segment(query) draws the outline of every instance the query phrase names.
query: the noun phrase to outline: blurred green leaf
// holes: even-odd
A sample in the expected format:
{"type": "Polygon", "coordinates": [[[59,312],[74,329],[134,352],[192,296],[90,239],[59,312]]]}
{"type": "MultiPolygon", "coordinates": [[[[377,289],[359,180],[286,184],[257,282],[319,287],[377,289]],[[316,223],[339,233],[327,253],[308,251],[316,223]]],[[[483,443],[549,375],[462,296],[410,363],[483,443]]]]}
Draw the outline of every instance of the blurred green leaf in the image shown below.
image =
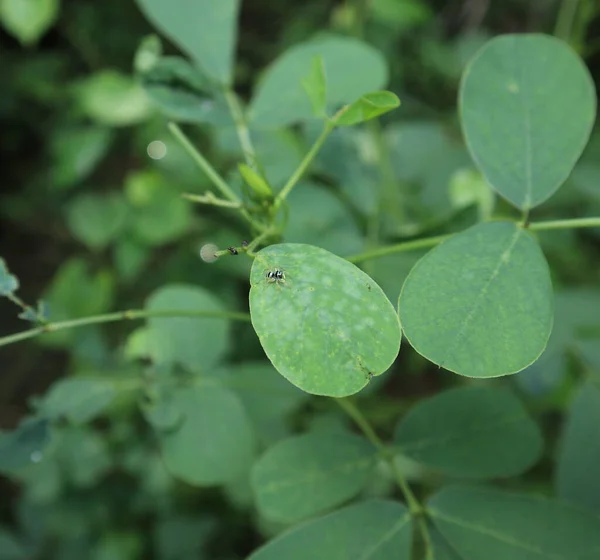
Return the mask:
{"type": "Polygon", "coordinates": [[[158,521],[154,530],[154,541],[158,556],[162,560],[202,560],[206,557],[202,553],[202,549],[206,547],[215,525],[214,520],[210,518],[198,516],[172,515],[158,521]]]}
{"type": "Polygon", "coordinates": [[[160,60],[163,53],[163,46],[161,40],[157,35],[152,34],[143,38],[138,47],[134,56],[134,62],[133,64],[135,72],[142,74],[152,69],[160,60]]]}
{"type": "Polygon", "coordinates": [[[50,420],[58,420],[64,417],[74,423],[85,423],[99,416],[111,403],[116,397],[116,388],[111,380],[98,378],[84,377],[63,378],[54,383],[45,395],[39,409],[39,413],[50,420]]]}
{"type": "Polygon", "coordinates": [[[382,373],[395,361],[400,345],[400,332],[397,314],[379,286],[367,275],[349,262],[315,246],[299,244],[276,244],[261,250],[254,261],[251,272],[250,309],[252,322],[265,352],[278,371],[291,382],[303,390],[312,394],[341,397],[358,392],[369,382],[371,377],[382,373]],[[286,277],[284,283],[268,282],[266,272],[282,270],[286,277]]]}
{"type": "Polygon", "coordinates": [[[59,10],[59,0],[2,0],[0,3],[0,20],[5,29],[12,35],[18,39],[23,45],[31,45],[37,42],[54,23],[57,17],[59,10]]]}
{"type": "Polygon", "coordinates": [[[314,116],[319,117],[324,117],[325,113],[327,98],[327,85],[324,59],[319,55],[314,55],[312,62],[310,72],[302,79],[301,84],[307,95],[311,103],[314,116]]]}
{"type": "Polygon", "coordinates": [[[478,52],[465,71],[460,88],[460,107],[463,129],[470,152],[488,181],[501,195],[523,210],[537,206],[549,198],[567,178],[586,145],[595,119],[596,99],[593,81],[584,63],[568,45],[553,37],[535,34],[496,36],[478,52]]]}
{"type": "Polygon", "coordinates": [[[4,259],[0,258],[0,296],[6,296],[11,294],[16,291],[19,287],[19,282],[16,276],[10,274],[8,269],[5,263],[4,259]]]}
{"type": "Polygon", "coordinates": [[[221,484],[240,476],[250,465],[254,445],[252,432],[240,401],[232,392],[216,385],[203,384],[189,387],[183,387],[174,392],[173,401],[184,418],[178,430],[158,433],[161,453],[166,466],[172,475],[191,484],[206,486],[221,484]]]}
{"type": "Polygon", "coordinates": [[[248,560],[307,560],[357,560],[362,558],[372,560],[411,560],[410,552],[412,532],[410,515],[405,506],[398,502],[383,500],[371,500],[347,507],[322,517],[307,522],[284,533],[251,554],[248,560]]]}
{"type": "Polygon", "coordinates": [[[145,245],[133,238],[120,236],[114,245],[113,253],[115,266],[120,276],[124,282],[129,282],[137,277],[147,263],[151,255],[150,249],[145,245]]]}
{"type": "Polygon", "coordinates": [[[77,84],[74,90],[76,101],[81,111],[98,124],[116,127],[128,126],[140,123],[150,117],[151,109],[149,101],[144,91],[131,77],[113,70],[103,70],[86,78],[77,84]]]}
{"type": "Polygon", "coordinates": [[[273,196],[273,192],[270,186],[264,177],[256,170],[244,163],[239,163],[238,166],[239,171],[247,185],[248,185],[257,199],[271,199],[273,196]]]}
{"type": "Polygon", "coordinates": [[[312,433],[286,439],[269,448],[254,465],[252,471],[252,484],[259,510],[268,518],[279,522],[294,523],[302,519],[319,514],[347,501],[358,493],[364,485],[375,464],[377,452],[369,442],[363,438],[352,434],[329,434],[312,433]]]}
{"type": "Polygon", "coordinates": [[[564,500],[590,510],[596,514],[600,513],[600,478],[598,474],[598,466],[600,462],[600,438],[597,433],[600,425],[600,388],[592,382],[585,382],[577,392],[570,406],[558,457],[556,476],[557,495],[564,500]]]}
{"type": "Polygon", "coordinates": [[[49,424],[47,420],[39,418],[27,418],[20,423],[17,429],[11,432],[0,432],[0,472],[7,473],[21,469],[33,463],[38,462],[42,458],[44,449],[49,441],[49,424]]]}
{"type": "Polygon", "coordinates": [[[406,279],[399,300],[399,313],[405,336],[417,351],[431,361],[460,375],[483,378],[510,374],[522,370],[538,358],[546,346],[553,324],[553,294],[548,265],[538,245],[529,234],[512,222],[488,222],[474,226],[444,242],[420,260],[406,279]]]}
{"type": "Polygon", "coordinates": [[[478,387],[464,387],[445,391],[433,397],[420,401],[400,422],[395,433],[395,443],[402,454],[431,467],[438,469],[447,475],[462,478],[492,478],[514,476],[529,468],[541,456],[543,445],[542,436],[539,429],[529,416],[520,402],[506,390],[478,387]]]}
{"type": "Polygon", "coordinates": [[[110,242],[116,239],[127,223],[128,207],[121,193],[96,194],[90,193],[79,195],[69,205],[67,211],[67,223],[74,237],[92,249],[97,250],[105,248],[110,242]]]}
{"type": "Polygon", "coordinates": [[[0,560],[26,560],[28,557],[28,551],[19,538],[7,529],[0,527],[0,560]]]}
{"type": "Polygon", "coordinates": [[[430,7],[422,0],[373,0],[370,6],[373,18],[378,22],[397,30],[405,30],[426,22],[432,18],[432,12],[430,7]]]}
{"type": "Polygon", "coordinates": [[[380,89],[386,85],[388,74],[386,62],[382,55],[372,47],[356,39],[333,36],[324,36],[294,46],[285,52],[268,68],[255,90],[249,110],[249,118],[255,127],[281,127],[299,121],[314,118],[311,103],[302,86],[302,79],[310,73],[314,56],[322,56],[327,74],[327,108],[336,108],[340,105],[349,103],[371,91],[380,89]]]}
{"type": "Polygon", "coordinates": [[[536,496],[509,493],[493,489],[469,487],[446,487],[428,501],[428,509],[434,524],[443,536],[463,560],[529,560],[538,559],[567,560],[596,558],[600,552],[600,522],[597,518],[556,501],[536,496]]]}
{"type": "Polygon", "coordinates": [[[147,422],[152,425],[155,429],[163,431],[173,430],[179,426],[183,418],[183,412],[177,408],[177,403],[173,397],[173,393],[165,388],[161,388],[151,401],[147,402],[143,401],[140,405],[142,411],[147,422]]]}
{"type": "MultiPolygon", "coordinates": [[[[148,350],[153,361],[162,364],[179,364],[194,372],[208,371],[225,355],[229,345],[228,335],[229,331],[228,321],[219,318],[193,317],[152,317],[148,319],[149,333],[149,343],[148,350]]],[[[164,286],[153,292],[147,300],[145,307],[147,311],[168,310],[191,311],[195,310],[217,313],[226,311],[224,306],[213,294],[202,288],[190,285],[173,284],[164,286]]]]}
{"type": "Polygon", "coordinates": [[[400,106],[400,101],[396,95],[387,91],[368,92],[357,100],[343,108],[332,118],[332,122],[337,126],[349,126],[368,121],[393,110],[400,106]]]}
{"type": "Polygon", "coordinates": [[[212,0],[196,0],[192,3],[187,0],[137,0],[137,4],[151,23],[177,46],[190,56],[206,75],[224,85],[228,85],[232,82],[237,38],[237,22],[239,7],[239,0],[220,0],[216,3],[212,0]]]}

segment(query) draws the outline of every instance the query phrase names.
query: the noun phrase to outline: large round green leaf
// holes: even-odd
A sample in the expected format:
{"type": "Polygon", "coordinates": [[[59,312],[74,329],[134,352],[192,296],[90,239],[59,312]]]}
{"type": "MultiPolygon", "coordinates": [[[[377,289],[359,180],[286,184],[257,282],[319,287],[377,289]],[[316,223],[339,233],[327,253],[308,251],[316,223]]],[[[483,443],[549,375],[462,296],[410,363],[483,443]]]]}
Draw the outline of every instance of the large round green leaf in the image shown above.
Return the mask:
{"type": "Polygon", "coordinates": [[[159,431],[159,446],[167,469],[175,476],[191,484],[202,485],[213,485],[227,482],[241,475],[249,466],[253,450],[254,440],[248,419],[238,398],[228,390],[217,386],[205,384],[197,386],[179,388],[172,396],[172,404],[183,416],[177,431],[159,431]]]}
{"type": "Polygon", "coordinates": [[[453,372],[470,377],[494,377],[514,373],[521,370],[536,360],[545,348],[553,324],[553,295],[548,265],[538,245],[527,232],[514,223],[502,222],[490,222],[477,225],[451,238],[431,251],[417,263],[406,280],[399,298],[399,312],[405,335],[415,349],[429,360],[453,372]]]}
{"type": "Polygon", "coordinates": [[[254,464],[252,472],[252,484],[256,497],[258,507],[265,516],[276,521],[292,523],[327,510],[349,499],[360,491],[375,463],[376,451],[368,441],[361,437],[351,434],[312,433],[286,439],[273,446],[254,464]]]}
{"type": "MultiPolygon", "coordinates": [[[[226,352],[228,345],[228,321],[216,318],[198,317],[151,317],[148,322],[149,326],[147,346],[148,352],[155,363],[166,364],[178,363],[193,371],[206,370],[215,365],[226,352]]],[[[145,304],[148,311],[171,310],[195,310],[216,313],[224,310],[222,303],[211,293],[199,287],[180,284],[165,285],[154,292],[145,304]]]]}
{"type": "Polygon", "coordinates": [[[237,18],[240,0],[168,0],[137,0],[138,5],[151,23],[192,58],[208,76],[223,84],[229,84],[231,81],[237,35],[237,18]]]}
{"type": "Polygon", "coordinates": [[[404,455],[456,477],[492,478],[519,474],[532,465],[539,457],[542,451],[543,440],[539,429],[529,416],[520,402],[506,390],[477,387],[465,387],[450,390],[420,402],[402,419],[396,431],[395,440],[399,451],[404,455]]]}
{"type": "Polygon", "coordinates": [[[600,557],[600,520],[596,517],[556,501],[540,497],[509,493],[485,488],[449,487],[444,489],[429,501],[428,510],[438,530],[462,560],[591,560],[600,557]]]}
{"type": "Polygon", "coordinates": [[[593,82],[587,69],[581,60],[568,45],[552,37],[541,35],[504,35],[491,40],[479,52],[464,72],[459,99],[462,124],[468,147],[477,164],[493,188],[521,209],[529,209],[543,202],[565,181],[585,147],[595,119],[596,98],[593,82]]]}
{"type": "Polygon", "coordinates": [[[328,36],[318,38],[295,46],[286,51],[268,68],[254,93],[249,110],[249,117],[254,125],[262,127],[273,127],[284,126],[297,121],[314,118],[310,99],[302,85],[303,79],[310,74],[314,58],[317,54],[323,58],[327,77],[327,107],[331,109],[354,101],[361,96],[384,87],[389,77],[385,59],[378,51],[369,45],[356,39],[344,37],[328,36]]]}
{"type": "Polygon", "coordinates": [[[284,533],[253,553],[248,560],[397,560],[409,560],[411,540],[411,517],[406,507],[398,502],[379,500],[373,500],[348,507],[306,523],[284,533]]]}
{"type": "Polygon", "coordinates": [[[590,509],[600,515],[600,478],[598,469],[600,464],[600,438],[598,434],[598,428],[600,424],[600,389],[592,383],[585,383],[577,394],[571,406],[558,459],[556,482],[558,496],[565,500],[590,509]]]}
{"type": "Polygon", "coordinates": [[[315,246],[289,243],[270,246],[260,251],[253,264],[251,274],[250,307],[252,323],[265,352],[277,370],[292,383],[307,392],[319,395],[341,397],[356,393],[368,383],[372,376],[382,374],[393,363],[399,351],[401,332],[397,314],[379,286],[367,275],[351,263],[315,246]],[[285,280],[271,283],[266,275],[277,270],[284,272],[285,280]]]}

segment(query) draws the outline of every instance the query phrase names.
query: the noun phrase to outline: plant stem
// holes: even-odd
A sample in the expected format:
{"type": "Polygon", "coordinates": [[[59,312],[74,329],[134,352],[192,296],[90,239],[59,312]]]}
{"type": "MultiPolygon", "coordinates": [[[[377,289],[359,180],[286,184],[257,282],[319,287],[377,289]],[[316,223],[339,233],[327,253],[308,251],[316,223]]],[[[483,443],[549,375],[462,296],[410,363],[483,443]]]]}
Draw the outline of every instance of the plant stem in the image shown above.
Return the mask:
{"type": "Polygon", "coordinates": [[[41,315],[31,306],[27,304],[19,297],[13,293],[8,293],[3,296],[8,299],[23,310],[23,312],[31,311],[34,315],[39,323],[43,325],[47,324],[47,320],[41,315]]]}
{"type": "Polygon", "coordinates": [[[75,319],[56,322],[49,322],[42,326],[4,337],[0,338],[0,346],[6,345],[35,337],[42,334],[61,330],[96,324],[121,321],[124,320],[135,320],[156,317],[201,317],[227,320],[250,321],[250,316],[245,313],[220,311],[188,310],[128,310],[75,319]]]}
{"type": "Polygon", "coordinates": [[[242,204],[240,199],[227,183],[201,154],[198,149],[194,146],[176,123],[170,121],[168,128],[176,139],[192,158],[194,161],[223,195],[224,197],[233,202],[242,204]]]}
{"type": "Polygon", "coordinates": [[[539,231],[561,229],[581,228],[596,227],[600,227],[600,217],[593,217],[589,218],[585,218],[569,219],[535,222],[530,223],[526,228],[533,231],[539,231]]]}
{"type": "Polygon", "coordinates": [[[241,203],[223,199],[217,198],[210,190],[203,195],[198,195],[187,193],[182,194],[182,197],[193,202],[210,205],[229,208],[233,208],[237,209],[241,208],[241,203]]]}
{"type": "Polygon", "coordinates": [[[322,132],[315,142],[298,167],[278,194],[274,202],[274,211],[276,212],[280,207],[283,202],[306,171],[331,132],[333,131],[334,127],[329,121],[326,121],[322,132]]]}
{"type": "Polygon", "coordinates": [[[413,240],[399,243],[394,245],[386,246],[359,254],[345,258],[350,262],[357,263],[401,252],[405,252],[432,247],[451,237],[454,234],[447,234],[438,236],[413,240]]]}
{"type": "Polygon", "coordinates": [[[239,141],[243,151],[246,162],[249,166],[254,167],[255,165],[255,151],[251,139],[244,112],[241,106],[238,98],[234,91],[230,89],[224,90],[224,95],[229,108],[230,113],[234,122],[239,141]]]}
{"type": "Polygon", "coordinates": [[[246,248],[246,253],[253,258],[257,255],[253,252],[268,236],[273,234],[275,230],[267,229],[264,231],[254,239],[250,242],[246,248]]]}
{"type": "Polygon", "coordinates": [[[554,35],[558,38],[562,39],[567,42],[570,42],[572,30],[575,22],[576,15],[580,0],[562,0],[557,17],[557,19],[554,31],[554,35]]]}

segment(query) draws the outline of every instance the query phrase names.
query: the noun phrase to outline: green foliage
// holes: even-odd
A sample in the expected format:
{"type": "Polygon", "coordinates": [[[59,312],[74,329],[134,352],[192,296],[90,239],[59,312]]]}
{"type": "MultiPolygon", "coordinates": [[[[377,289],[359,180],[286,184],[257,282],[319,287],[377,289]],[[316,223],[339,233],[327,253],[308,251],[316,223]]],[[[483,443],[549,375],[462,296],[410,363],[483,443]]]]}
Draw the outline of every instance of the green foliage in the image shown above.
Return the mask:
{"type": "Polygon", "coordinates": [[[59,0],[3,0],[0,4],[0,21],[7,31],[14,36],[24,45],[28,46],[36,43],[41,37],[54,23],[57,17],[59,9],[59,0]]]}

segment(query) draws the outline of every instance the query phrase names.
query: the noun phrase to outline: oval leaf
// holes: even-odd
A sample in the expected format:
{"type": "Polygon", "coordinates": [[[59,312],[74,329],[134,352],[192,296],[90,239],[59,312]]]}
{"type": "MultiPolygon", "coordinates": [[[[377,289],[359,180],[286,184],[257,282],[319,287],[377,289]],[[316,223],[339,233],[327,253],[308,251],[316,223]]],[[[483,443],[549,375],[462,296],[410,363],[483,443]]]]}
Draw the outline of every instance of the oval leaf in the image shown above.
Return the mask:
{"type": "Polygon", "coordinates": [[[249,111],[249,117],[255,126],[266,127],[284,126],[299,121],[313,118],[313,109],[302,83],[306,76],[310,74],[315,55],[322,57],[327,77],[326,106],[330,108],[349,103],[371,91],[380,89],[386,85],[388,74],[385,58],[374,48],[356,39],[331,36],[312,40],[295,46],[285,52],[267,69],[254,94],[249,111]]]}
{"type": "Polygon", "coordinates": [[[431,251],[417,263],[406,280],[399,298],[399,311],[405,335],[415,350],[431,361],[446,369],[465,376],[485,378],[510,374],[521,370],[536,360],[545,348],[553,324],[553,295],[548,265],[539,247],[529,234],[514,223],[502,222],[490,222],[477,225],[451,238],[431,251]]]}
{"type": "Polygon", "coordinates": [[[600,425],[600,389],[595,385],[588,382],[583,385],[572,403],[569,414],[558,459],[556,485],[558,494],[561,498],[574,504],[586,507],[600,515],[600,479],[598,475],[598,466],[600,462],[600,438],[597,433],[600,425]]]}
{"type": "Polygon", "coordinates": [[[568,45],[552,37],[541,35],[504,35],[491,40],[476,56],[465,71],[461,83],[459,101],[462,125],[468,147],[478,166],[494,189],[521,209],[529,209],[546,200],[565,181],[585,147],[595,119],[596,99],[593,82],[585,65],[568,45]]]}
{"type": "Polygon", "coordinates": [[[252,484],[259,509],[267,518],[284,523],[293,523],[305,518],[325,511],[351,498],[361,490],[375,462],[376,451],[368,441],[358,436],[350,434],[331,434],[315,433],[290,438],[280,442],[273,446],[254,464],[252,472],[252,484]]]}
{"type": "Polygon", "coordinates": [[[380,91],[378,92],[372,92],[362,96],[357,100],[342,109],[338,113],[331,121],[337,126],[349,126],[373,119],[394,109],[400,106],[400,99],[394,94],[387,91],[380,91]]]}
{"type": "Polygon", "coordinates": [[[436,527],[462,560],[531,560],[536,559],[559,560],[592,559],[600,556],[600,521],[593,516],[552,500],[540,497],[516,494],[483,488],[449,487],[444,489],[429,501],[428,510],[436,527]]]}
{"type": "Polygon", "coordinates": [[[381,289],[369,276],[350,263],[322,249],[309,245],[288,243],[269,246],[258,253],[251,270],[250,308],[252,323],[265,352],[277,370],[293,384],[312,394],[341,397],[356,393],[365,386],[373,375],[378,375],[386,371],[396,358],[400,345],[400,330],[397,313],[381,289]],[[269,281],[266,274],[281,270],[286,278],[280,281],[269,281]]]}
{"type": "MultiPolygon", "coordinates": [[[[194,371],[209,369],[220,360],[227,350],[228,344],[228,322],[219,318],[196,317],[151,317],[148,322],[150,328],[148,334],[148,349],[151,357],[155,363],[168,364],[178,363],[194,371]]],[[[196,286],[178,285],[174,284],[165,286],[155,291],[148,300],[145,307],[148,311],[168,310],[189,312],[195,310],[217,314],[225,310],[222,305],[210,292],[196,286]]]]}
{"type": "Polygon", "coordinates": [[[36,43],[54,23],[59,13],[59,0],[2,0],[0,3],[0,19],[4,28],[24,45],[30,45],[36,43]]]}
{"type": "Polygon", "coordinates": [[[489,478],[513,476],[529,468],[540,457],[543,442],[540,430],[517,399],[506,390],[475,387],[466,387],[450,390],[420,402],[402,419],[396,431],[395,440],[399,450],[403,455],[437,469],[448,475],[459,477],[489,478]]]}
{"type": "Polygon", "coordinates": [[[253,450],[253,434],[249,427],[249,422],[238,398],[228,390],[215,386],[201,385],[203,386],[183,387],[173,393],[173,406],[183,415],[179,429],[167,432],[162,431],[158,434],[161,453],[167,469],[175,476],[191,484],[208,486],[227,482],[241,475],[249,465],[253,450]]]}
{"type": "Polygon", "coordinates": [[[304,524],[285,533],[271,541],[253,553],[248,560],[331,560],[390,560],[410,560],[411,532],[411,517],[406,507],[398,502],[379,500],[373,500],[348,507],[304,524]]]}
{"type": "Polygon", "coordinates": [[[193,0],[136,0],[145,15],[154,26],[192,58],[208,76],[225,85],[231,82],[237,34],[237,20],[239,8],[239,0],[193,0]]]}

